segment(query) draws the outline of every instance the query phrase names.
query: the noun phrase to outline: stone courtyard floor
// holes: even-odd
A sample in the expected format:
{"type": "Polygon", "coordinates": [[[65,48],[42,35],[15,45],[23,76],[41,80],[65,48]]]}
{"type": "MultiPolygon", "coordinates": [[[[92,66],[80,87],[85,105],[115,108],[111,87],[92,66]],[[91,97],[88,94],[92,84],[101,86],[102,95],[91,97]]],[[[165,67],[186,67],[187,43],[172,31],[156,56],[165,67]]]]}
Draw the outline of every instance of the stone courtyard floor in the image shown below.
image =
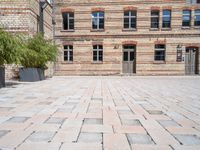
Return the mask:
{"type": "Polygon", "coordinates": [[[135,76],[129,77],[115,77],[56,77],[41,82],[31,83],[22,83],[2,89],[0,89],[0,149],[3,150],[97,150],[192,150],[200,150],[200,76],[170,77],[139,77],[135,76]]]}

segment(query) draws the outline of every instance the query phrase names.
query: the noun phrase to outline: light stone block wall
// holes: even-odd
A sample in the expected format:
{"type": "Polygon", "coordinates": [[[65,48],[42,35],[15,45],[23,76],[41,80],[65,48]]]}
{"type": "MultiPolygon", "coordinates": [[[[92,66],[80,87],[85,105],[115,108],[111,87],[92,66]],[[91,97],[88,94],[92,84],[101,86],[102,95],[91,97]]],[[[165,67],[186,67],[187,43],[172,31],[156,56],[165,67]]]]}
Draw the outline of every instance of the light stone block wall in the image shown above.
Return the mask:
{"type": "Polygon", "coordinates": [[[186,4],[185,0],[156,0],[158,1],[140,0],[100,0],[57,0],[54,2],[55,8],[55,19],[56,23],[55,30],[55,37],[56,41],[60,46],[60,53],[56,67],[56,75],[99,75],[122,74],[122,47],[124,42],[132,42],[136,43],[137,54],[136,55],[136,74],[141,75],[181,75],[185,74],[185,62],[176,62],[176,47],[181,44],[183,48],[183,54],[184,56],[186,46],[191,46],[200,47],[200,29],[193,26],[194,18],[192,16],[192,27],[188,29],[182,29],[182,9],[190,9],[194,12],[195,9],[200,9],[200,4],[192,5],[186,4]],[[123,11],[128,7],[132,7],[137,10],[137,31],[123,31],[123,11]],[[92,31],[91,15],[92,9],[98,9],[99,7],[105,10],[105,30],[101,32],[96,32],[92,31]],[[75,28],[74,32],[67,32],[62,29],[62,10],[74,11],[75,15],[75,28]],[[163,63],[154,62],[154,44],[161,41],[166,44],[166,61],[163,63]],[[92,61],[92,44],[96,42],[102,42],[104,47],[103,51],[104,53],[104,59],[103,63],[97,64],[92,61]],[[150,28],[150,15],[151,9],[160,9],[160,27],[158,31],[152,31],[150,28]],[[171,9],[172,13],[172,26],[170,30],[162,29],[162,9],[171,9]],[[67,43],[73,43],[74,60],[73,63],[66,63],[63,59],[63,46],[67,43]]]}

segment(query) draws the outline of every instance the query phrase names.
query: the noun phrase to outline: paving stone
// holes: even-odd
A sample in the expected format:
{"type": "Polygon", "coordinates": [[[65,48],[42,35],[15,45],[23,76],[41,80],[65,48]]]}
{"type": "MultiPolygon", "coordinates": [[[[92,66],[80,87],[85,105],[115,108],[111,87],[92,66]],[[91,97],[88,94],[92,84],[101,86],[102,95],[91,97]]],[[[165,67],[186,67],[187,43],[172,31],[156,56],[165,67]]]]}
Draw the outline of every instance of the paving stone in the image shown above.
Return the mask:
{"type": "Polygon", "coordinates": [[[27,121],[30,117],[14,117],[10,118],[10,119],[5,122],[7,123],[23,123],[27,121]]]}
{"type": "Polygon", "coordinates": [[[130,150],[130,147],[127,139],[125,135],[126,134],[104,134],[103,137],[104,138],[103,142],[103,146],[105,150],[130,150]]]}
{"type": "Polygon", "coordinates": [[[164,114],[163,111],[157,110],[147,110],[148,113],[154,115],[160,115],[164,114]]]}
{"type": "Polygon", "coordinates": [[[9,111],[15,108],[13,107],[0,107],[0,112],[5,111],[9,111]]]}
{"type": "Polygon", "coordinates": [[[179,126],[179,124],[172,120],[158,120],[158,121],[162,126],[166,127],[175,126],[179,126]]]}
{"type": "Polygon", "coordinates": [[[103,124],[103,120],[102,119],[94,118],[85,118],[84,120],[84,124],[103,124]]]}
{"type": "Polygon", "coordinates": [[[91,143],[102,143],[103,139],[103,137],[102,133],[91,133],[81,132],[78,139],[78,142],[91,143]]]}
{"type": "Polygon", "coordinates": [[[44,132],[40,131],[38,132],[36,132],[31,135],[27,140],[27,141],[34,142],[43,142],[41,141],[46,142],[47,142],[51,141],[53,137],[55,134],[55,132],[46,132],[48,131],[44,132]]]}
{"type": "Polygon", "coordinates": [[[137,119],[123,119],[121,118],[122,125],[126,125],[135,126],[141,126],[141,124],[139,120],[137,119]]]}
{"type": "Polygon", "coordinates": [[[60,149],[61,150],[69,150],[67,149],[72,150],[102,150],[102,144],[96,143],[64,143],[60,149]]]}
{"type": "Polygon", "coordinates": [[[63,122],[67,119],[63,118],[52,117],[50,118],[49,119],[45,121],[45,123],[52,124],[63,124],[63,122]]]}
{"type": "Polygon", "coordinates": [[[96,101],[102,101],[104,99],[101,97],[92,97],[91,100],[96,101]]]}
{"type": "Polygon", "coordinates": [[[4,148],[11,150],[34,150],[34,148],[38,150],[50,149],[55,150],[61,149],[80,150],[86,149],[89,150],[122,150],[126,149],[141,150],[199,150],[200,146],[199,142],[200,130],[199,121],[200,123],[200,104],[199,100],[200,94],[200,78],[197,76],[171,77],[137,77],[133,76],[127,77],[90,77],[55,77],[41,82],[26,84],[12,88],[0,89],[0,149],[4,148]],[[26,122],[23,117],[31,117],[26,122]],[[132,139],[130,135],[128,141],[128,134],[132,135],[132,139]],[[10,131],[9,133],[5,134],[6,131],[10,131]],[[8,120],[13,122],[7,123],[8,120]],[[67,119],[63,122],[66,117],[67,119]]]}
{"type": "Polygon", "coordinates": [[[35,143],[36,142],[32,143],[23,143],[15,150],[59,150],[59,148],[61,145],[61,143],[49,143],[39,142],[35,143]]]}
{"type": "Polygon", "coordinates": [[[10,132],[9,130],[0,130],[0,138],[1,138],[10,132]]]}
{"type": "Polygon", "coordinates": [[[37,104],[41,105],[51,105],[53,103],[51,102],[41,102],[37,104]]]}
{"type": "Polygon", "coordinates": [[[194,135],[174,135],[178,140],[181,144],[186,145],[200,145],[200,136],[194,135]]]}
{"type": "Polygon", "coordinates": [[[152,139],[149,135],[145,134],[127,134],[127,137],[130,144],[154,144],[153,140],[152,139]]]}
{"type": "Polygon", "coordinates": [[[119,115],[131,115],[129,114],[133,115],[134,113],[130,110],[119,110],[117,111],[119,115]]]}

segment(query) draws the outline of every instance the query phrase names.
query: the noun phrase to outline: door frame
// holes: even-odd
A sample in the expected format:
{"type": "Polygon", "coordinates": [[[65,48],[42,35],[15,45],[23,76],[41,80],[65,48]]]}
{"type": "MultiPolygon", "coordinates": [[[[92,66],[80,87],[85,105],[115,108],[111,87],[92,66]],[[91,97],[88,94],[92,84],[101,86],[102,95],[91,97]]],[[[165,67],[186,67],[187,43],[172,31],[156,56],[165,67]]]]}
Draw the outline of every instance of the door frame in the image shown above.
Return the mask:
{"type": "MultiPolygon", "coordinates": [[[[199,47],[195,46],[186,46],[185,49],[185,55],[186,55],[187,48],[188,49],[196,49],[195,58],[195,73],[193,74],[199,74],[200,73],[199,70],[199,47]]],[[[187,76],[186,72],[186,68],[185,71],[185,73],[187,76]]],[[[187,57],[185,57],[185,58],[186,58],[187,57]]],[[[186,61],[186,60],[185,59],[185,61],[186,61]]],[[[185,64],[186,66],[186,63],[185,64]]]]}
{"type": "Polygon", "coordinates": [[[136,56],[137,50],[137,45],[135,44],[123,44],[122,47],[122,74],[136,74],[136,63],[137,57],[136,59],[137,54],[136,56]],[[128,45],[133,46],[134,46],[134,55],[133,68],[133,72],[131,73],[124,73],[123,69],[125,68],[123,68],[124,58],[124,50],[125,52],[124,46],[130,46],[128,45]]]}

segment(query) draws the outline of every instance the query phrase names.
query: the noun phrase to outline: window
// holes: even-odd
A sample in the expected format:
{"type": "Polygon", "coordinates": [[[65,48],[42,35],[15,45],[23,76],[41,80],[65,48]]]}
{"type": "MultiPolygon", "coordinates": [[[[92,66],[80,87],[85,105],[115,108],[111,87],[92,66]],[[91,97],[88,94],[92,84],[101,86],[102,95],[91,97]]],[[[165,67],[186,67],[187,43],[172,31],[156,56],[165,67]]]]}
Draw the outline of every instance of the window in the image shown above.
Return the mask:
{"type": "Polygon", "coordinates": [[[71,45],[65,45],[64,48],[64,61],[69,61],[67,62],[73,61],[73,46],[71,45]]]}
{"type": "Polygon", "coordinates": [[[137,21],[136,16],[137,12],[135,11],[125,11],[124,14],[124,29],[135,29],[136,27],[136,23],[137,21]]]}
{"type": "Polygon", "coordinates": [[[165,61],[165,45],[163,44],[156,44],[155,47],[155,56],[154,60],[157,61],[165,61]]]}
{"type": "Polygon", "coordinates": [[[93,12],[92,15],[92,28],[96,30],[99,30],[104,29],[104,12],[93,12]]]}
{"type": "Polygon", "coordinates": [[[123,57],[123,61],[134,61],[135,59],[135,46],[133,45],[124,45],[123,48],[123,54],[124,52],[123,57]]]}
{"type": "Polygon", "coordinates": [[[63,29],[66,30],[74,30],[74,13],[72,12],[64,12],[62,13],[63,21],[63,29]]]}
{"type": "Polygon", "coordinates": [[[162,27],[165,28],[171,28],[171,10],[163,10],[163,20],[162,27]]]}
{"type": "Polygon", "coordinates": [[[152,10],[151,13],[151,28],[159,28],[159,10],[152,10]]]}
{"type": "Polygon", "coordinates": [[[200,4],[200,0],[186,0],[186,3],[193,4],[200,4]]]}
{"type": "Polygon", "coordinates": [[[182,23],[183,28],[184,27],[188,27],[191,26],[191,11],[189,10],[183,10],[182,23]]]}
{"type": "Polygon", "coordinates": [[[200,26],[200,10],[195,10],[195,14],[194,23],[195,26],[200,26]]]}
{"type": "Polygon", "coordinates": [[[98,61],[96,62],[100,61],[103,61],[103,46],[101,45],[94,45],[93,48],[93,61],[98,61]]]}

